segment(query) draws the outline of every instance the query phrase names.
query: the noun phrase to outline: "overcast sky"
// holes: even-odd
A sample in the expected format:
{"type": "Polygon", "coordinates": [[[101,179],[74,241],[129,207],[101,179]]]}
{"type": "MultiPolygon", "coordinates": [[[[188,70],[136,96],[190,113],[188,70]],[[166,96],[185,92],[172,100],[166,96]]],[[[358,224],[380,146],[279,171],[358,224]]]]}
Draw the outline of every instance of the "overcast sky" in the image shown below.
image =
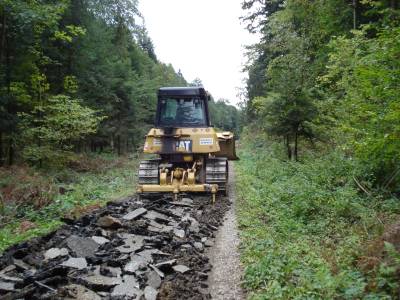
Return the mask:
{"type": "Polygon", "coordinates": [[[245,75],[240,71],[245,60],[243,46],[254,42],[256,38],[245,30],[239,19],[242,14],[241,7],[241,0],[140,0],[140,10],[144,17],[149,34],[153,41],[158,59],[165,63],[171,63],[177,72],[180,69],[187,81],[191,81],[197,77],[201,79],[206,89],[210,91],[215,99],[223,98],[229,100],[234,104],[238,103],[237,87],[243,87],[242,81],[245,75]]]}

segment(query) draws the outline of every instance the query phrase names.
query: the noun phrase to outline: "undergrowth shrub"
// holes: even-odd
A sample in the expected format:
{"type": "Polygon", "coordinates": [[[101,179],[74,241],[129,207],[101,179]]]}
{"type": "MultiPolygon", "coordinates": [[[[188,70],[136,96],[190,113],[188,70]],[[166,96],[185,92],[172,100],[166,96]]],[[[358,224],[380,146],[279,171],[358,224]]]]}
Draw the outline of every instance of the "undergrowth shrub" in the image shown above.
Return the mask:
{"type": "Polygon", "coordinates": [[[9,168],[0,168],[0,251],[12,244],[28,238],[43,234],[61,224],[60,219],[64,216],[76,218],[81,214],[86,212],[116,198],[126,196],[134,193],[134,185],[136,177],[136,157],[117,157],[109,155],[102,156],[82,156],[80,161],[75,162],[74,168],[54,169],[40,169],[24,166],[9,168]],[[28,232],[20,232],[20,222],[33,222],[35,229],[29,228],[28,232]]]}
{"type": "Polygon", "coordinates": [[[0,222],[2,225],[6,220],[11,218],[15,215],[21,215],[28,209],[38,210],[50,204],[54,199],[57,194],[57,188],[51,178],[42,174],[41,174],[28,167],[25,166],[21,167],[14,167],[7,169],[4,168],[0,169],[0,192],[3,205],[3,212],[0,216],[3,222],[0,222]]]}

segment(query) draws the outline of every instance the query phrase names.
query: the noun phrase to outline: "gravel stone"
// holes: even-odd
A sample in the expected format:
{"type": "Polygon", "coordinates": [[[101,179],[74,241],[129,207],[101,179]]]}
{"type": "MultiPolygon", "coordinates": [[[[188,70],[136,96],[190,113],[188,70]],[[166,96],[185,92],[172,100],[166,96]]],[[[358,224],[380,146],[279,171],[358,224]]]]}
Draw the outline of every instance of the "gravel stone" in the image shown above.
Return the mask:
{"type": "Polygon", "coordinates": [[[15,290],[14,285],[15,287],[15,284],[10,282],[6,282],[0,281],[0,291],[3,292],[10,292],[15,290]]]}
{"type": "Polygon", "coordinates": [[[135,255],[130,259],[132,259],[124,268],[124,270],[125,272],[130,274],[134,273],[139,270],[144,269],[147,267],[147,263],[146,259],[141,256],[137,255],[135,255]]]}
{"type": "Polygon", "coordinates": [[[183,239],[185,236],[185,231],[181,229],[174,229],[174,231],[173,231],[175,236],[177,236],[179,238],[183,239]]]}
{"type": "Polygon", "coordinates": [[[131,234],[124,234],[122,236],[124,240],[124,245],[117,247],[117,248],[121,253],[125,253],[129,254],[130,253],[135,252],[143,248],[144,242],[144,236],[135,235],[131,234]]]}
{"type": "Polygon", "coordinates": [[[147,273],[147,285],[148,285],[156,289],[158,289],[161,285],[161,277],[155,271],[151,271],[147,273]]]}
{"type": "Polygon", "coordinates": [[[139,288],[139,284],[134,276],[128,275],[127,275],[122,278],[124,282],[116,286],[113,290],[111,296],[114,297],[118,296],[135,297],[136,295],[136,299],[140,299],[140,298],[143,294],[143,293],[139,288]]]}
{"type": "Polygon", "coordinates": [[[111,216],[104,216],[100,218],[99,218],[97,222],[97,225],[100,227],[110,229],[117,229],[121,227],[122,227],[122,225],[121,221],[111,216]]]}
{"type": "Polygon", "coordinates": [[[88,300],[101,300],[101,297],[97,294],[91,290],[81,285],[73,284],[62,288],[61,292],[67,296],[69,298],[64,298],[67,299],[88,300]]]}
{"type": "Polygon", "coordinates": [[[122,217],[125,220],[129,221],[133,220],[146,213],[147,211],[147,209],[143,208],[139,208],[135,210],[131,212],[130,212],[122,217]]]}
{"type": "Polygon", "coordinates": [[[150,286],[146,286],[144,290],[144,292],[145,300],[156,300],[157,298],[158,293],[157,290],[150,286]]]}
{"type": "Polygon", "coordinates": [[[75,258],[71,257],[60,265],[64,266],[80,270],[86,269],[87,267],[87,262],[85,258],[75,258]]]}
{"type": "Polygon", "coordinates": [[[91,275],[83,278],[83,281],[91,287],[97,289],[104,291],[102,290],[108,290],[118,285],[122,284],[122,280],[120,278],[108,277],[100,275],[91,275]]]}
{"type": "Polygon", "coordinates": [[[156,275],[161,276],[159,277],[164,278],[165,276],[165,274],[155,266],[151,264],[148,265],[158,274],[156,275]]]}
{"type": "Polygon", "coordinates": [[[171,220],[166,215],[159,213],[155,211],[148,211],[144,217],[151,220],[162,222],[168,223],[171,220]]]}
{"type": "Polygon", "coordinates": [[[102,245],[107,243],[111,241],[109,240],[108,239],[101,236],[93,236],[91,237],[97,244],[102,245]]]}
{"type": "Polygon", "coordinates": [[[174,267],[173,265],[173,270],[177,272],[182,273],[182,274],[190,270],[191,269],[186,266],[182,265],[175,265],[174,267]]]}
{"type": "Polygon", "coordinates": [[[66,239],[67,245],[78,257],[93,257],[98,248],[98,244],[93,240],[90,238],[80,237],[74,235],[66,239]]]}
{"type": "Polygon", "coordinates": [[[68,249],[64,248],[58,249],[60,248],[52,248],[48,250],[44,253],[45,260],[53,259],[62,256],[66,256],[69,254],[68,249]]]}
{"type": "Polygon", "coordinates": [[[196,242],[193,244],[196,249],[200,251],[203,251],[204,249],[204,247],[202,243],[200,242],[196,242]]]}

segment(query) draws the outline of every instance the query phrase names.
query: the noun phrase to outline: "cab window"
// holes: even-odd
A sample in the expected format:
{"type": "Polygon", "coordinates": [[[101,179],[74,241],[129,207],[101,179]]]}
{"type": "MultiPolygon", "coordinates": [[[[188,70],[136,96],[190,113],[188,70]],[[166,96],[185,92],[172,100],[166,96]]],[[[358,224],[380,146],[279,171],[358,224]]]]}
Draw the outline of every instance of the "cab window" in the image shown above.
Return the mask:
{"type": "Polygon", "coordinates": [[[203,126],[206,126],[205,108],[204,103],[201,99],[197,98],[168,98],[164,99],[160,99],[160,104],[159,125],[163,126],[178,127],[203,126]]]}

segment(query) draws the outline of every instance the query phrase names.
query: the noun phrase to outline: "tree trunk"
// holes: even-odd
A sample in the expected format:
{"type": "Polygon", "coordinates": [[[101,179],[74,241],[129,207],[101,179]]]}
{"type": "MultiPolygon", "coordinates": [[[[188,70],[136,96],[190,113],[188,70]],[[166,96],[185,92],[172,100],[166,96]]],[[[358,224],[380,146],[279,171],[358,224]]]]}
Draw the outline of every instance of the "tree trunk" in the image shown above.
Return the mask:
{"type": "MultiPolygon", "coordinates": [[[[5,56],[6,67],[5,78],[6,88],[8,98],[7,101],[7,110],[8,114],[13,115],[17,114],[15,113],[13,105],[11,100],[10,102],[11,86],[11,62],[10,43],[9,38],[4,30],[5,34],[5,44],[4,48],[5,56]]],[[[14,151],[13,142],[11,134],[10,134],[9,138],[8,153],[8,163],[9,165],[13,165],[14,161],[14,151]]],[[[6,26],[6,24],[3,25],[6,26]]]]}
{"type": "Polygon", "coordinates": [[[0,167],[4,165],[4,160],[3,145],[3,134],[0,130],[0,167]]]}
{"type": "Polygon", "coordinates": [[[397,9],[398,4],[398,0],[391,0],[390,5],[392,9],[397,9]]]}
{"type": "Polygon", "coordinates": [[[353,0],[353,29],[357,29],[358,16],[357,15],[358,4],[358,0],[353,0]]]}
{"type": "MultiPolygon", "coordinates": [[[[7,91],[7,95],[10,96],[11,90],[11,56],[9,36],[8,38],[6,34],[5,39],[5,53],[6,59],[5,76],[7,91]]],[[[8,105],[10,108],[10,101],[8,98],[8,105]]]]}
{"type": "Polygon", "coordinates": [[[8,162],[10,166],[14,164],[14,150],[12,142],[12,138],[10,137],[9,141],[8,156],[9,156],[8,158],[9,162],[8,162]]]}
{"type": "Polygon", "coordinates": [[[287,153],[289,161],[290,160],[292,159],[292,150],[290,144],[290,139],[289,135],[286,135],[286,139],[285,143],[287,148],[287,153]]]}
{"type": "MultiPolygon", "coordinates": [[[[38,140],[37,142],[39,150],[40,151],[41,151],[40,149],[42,145],[41,140],[40,136],[39,138],[38,136],[38,140]]],[[[40,159],[39,160],[39,168],[42,168],[43,164],[43,162],[42,158],[40,159]]]]}
{"type": "Polygon", "coordinates": [[[119,134],[117,137],[117,150],[118,156],[121,156],[121,139],[119,134]]]}
{"type": "Polygon", "coordinates": [[[298,129],[296,129],[295,136],[294,154],[295,160],[297,163],[298,159],[298,129]]]}
{"type": "Polygon", "coordinates": [[[4,56],[6,41],[6,25],[7,27],[6,21],[6,17],[4,9],[2,12],[2,24],[1,37],[0,46],[1,44],[0,53],[0,63],[2,63],[4,56]]]}

